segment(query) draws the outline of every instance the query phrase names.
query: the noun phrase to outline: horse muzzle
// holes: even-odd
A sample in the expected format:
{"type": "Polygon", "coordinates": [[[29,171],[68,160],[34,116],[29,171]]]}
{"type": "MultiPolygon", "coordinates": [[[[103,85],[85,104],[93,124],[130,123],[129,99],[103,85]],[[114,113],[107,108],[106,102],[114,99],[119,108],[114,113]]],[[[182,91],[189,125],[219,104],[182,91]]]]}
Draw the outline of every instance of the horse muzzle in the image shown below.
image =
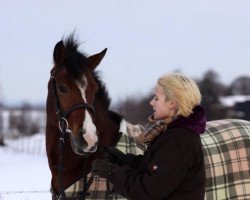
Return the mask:
{"type": "Polygon", "coordinates": [[[89,146],[85,139],[81,136],[76,137],[72,134],[70,134],[71,146],[74,152],[79,155],[84,155],[82,156],[86,155],[96,152],[98,147],[98,141],[90,145],[89,146]]]}

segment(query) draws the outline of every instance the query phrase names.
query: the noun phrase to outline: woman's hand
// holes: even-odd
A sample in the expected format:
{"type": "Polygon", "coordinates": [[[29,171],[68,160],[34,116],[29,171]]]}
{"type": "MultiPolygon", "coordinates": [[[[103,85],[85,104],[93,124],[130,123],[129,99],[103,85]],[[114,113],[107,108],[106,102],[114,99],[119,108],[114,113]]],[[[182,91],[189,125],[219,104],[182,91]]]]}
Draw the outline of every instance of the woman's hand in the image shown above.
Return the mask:
{"type": "Polygon", "coordinates": [[[102,148],[102,149],[105,154],[106,158],[109,162],[117,164],[121,166],[122,166],[125,156],[125,154],[116,148],[110,147],[111,146],[106,146],[102,148]]]}
{"type": "Polygon", "coordinates": [[[95,160],[94,160],[92,164],[92,168],[91,172],[95,175],[99,175],[99,176],[104,178],[109,179],[110,174],[111,175],[113,164],[106,160],[101,159],[97,159],[95,160]]]}

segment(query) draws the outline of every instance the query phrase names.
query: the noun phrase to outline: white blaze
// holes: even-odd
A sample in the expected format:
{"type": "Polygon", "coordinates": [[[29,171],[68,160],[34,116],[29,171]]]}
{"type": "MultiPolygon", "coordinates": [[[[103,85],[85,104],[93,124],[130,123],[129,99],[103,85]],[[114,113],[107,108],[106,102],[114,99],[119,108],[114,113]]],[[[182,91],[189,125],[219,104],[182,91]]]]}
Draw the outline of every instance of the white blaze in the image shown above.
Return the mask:
{"type": "Polygon", "coordinates": [[[90,150],[91,147],[95,145],[95,144],[98,140],[98,138],[96,132],[96,128],[88,111],[85,111],[85,119],[83,123],[83,130],[86,130],[85,134],[83,134],[83,136],[85,140],[88,144],[87,150],[90,150]]]}
{"type": "MultiPolygon", "coordinates": [[[[91,147],[95,145],[95,144],[98,140],[97,134],[96,131],[96,127],[93,122],[90,114],[88,110],[86,108],[85,113],[85,117],[82,128],[83,128],[84,134],[82,135],[85,140],[87,143],[88,144],[87,151],[90,150],[91,147]]],[[[85,76],[83,76],[83,80],[85,84],[85,87],[82,87],[80,83],[77,83],[78,86],[81,92],[82,96],[83,99],[85,103],[87,103],[86,96],[86,94],[87,80],[85,76]]]]}

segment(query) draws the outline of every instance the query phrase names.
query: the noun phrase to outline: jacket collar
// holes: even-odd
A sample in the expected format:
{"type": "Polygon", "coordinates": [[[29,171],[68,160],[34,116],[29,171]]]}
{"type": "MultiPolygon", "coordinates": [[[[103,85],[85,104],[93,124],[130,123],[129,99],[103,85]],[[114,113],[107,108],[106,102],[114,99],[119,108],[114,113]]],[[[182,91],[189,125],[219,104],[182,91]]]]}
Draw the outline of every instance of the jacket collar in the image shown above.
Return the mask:
{"type": "Polygon", "coordinates": [[[205,132],[206,124],[206,120],[205,111],[201,106],[197,106],[193,109],[193,113],[188,117],[180,117],[175,120],[168,125],[168,129],[174,128],[177,127],[183,127],[188,129],[198,134],[201,134],[205,132]]]}

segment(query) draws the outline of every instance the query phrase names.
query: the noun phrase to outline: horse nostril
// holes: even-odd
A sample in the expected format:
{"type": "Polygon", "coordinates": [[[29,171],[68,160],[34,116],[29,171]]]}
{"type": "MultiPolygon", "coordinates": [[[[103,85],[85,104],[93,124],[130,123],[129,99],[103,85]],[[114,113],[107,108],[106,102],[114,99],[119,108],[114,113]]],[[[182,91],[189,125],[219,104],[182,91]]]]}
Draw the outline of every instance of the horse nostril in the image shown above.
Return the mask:
{"type": "Polygon", "coordinates": [[[94,152],[98,149],[97,148],[98,143],[96,142],[89,150],[89,152],[94,152]]]}
{"type": "Polygon", "coordinates": [[[79,132],[79,135],[83,135],[84,133],[83,132],[79,132]]]}
{"type": "Polygon", "coordinates": [[[89,150],[90,152],[94,150],[95,148],[95,146],[92,146],[89,150]]]}

